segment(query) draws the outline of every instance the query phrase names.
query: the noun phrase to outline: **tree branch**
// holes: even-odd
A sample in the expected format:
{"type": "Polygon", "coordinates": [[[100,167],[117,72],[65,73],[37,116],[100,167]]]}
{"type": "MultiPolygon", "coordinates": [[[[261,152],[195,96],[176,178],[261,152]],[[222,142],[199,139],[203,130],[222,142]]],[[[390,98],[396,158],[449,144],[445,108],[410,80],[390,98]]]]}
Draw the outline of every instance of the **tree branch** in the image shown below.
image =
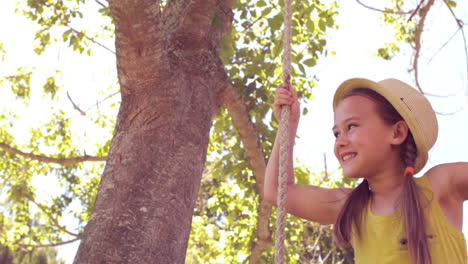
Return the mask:
{"type": "MultiPolygon", "coordinates": [[[[330,256],[332,253],[335,254],[336,249],[334,245],[333,246],[332,251],[331,249],[323,259],[323,261],[322,259],[323,263],[326,263],[326,261],[330,256]]],[[[333,261],[332,263],[334,263],[333,261]]]]}
{"type": "Polygon", "coordinates": [[[425,0],[420,0],[420,1],[414,10],[412,11],[410,16],[407,21],[410,21],[416,13],[420,10],[421,6],[425,0]]]}
{"type": "Polygon", "coordinates": [[[75,110],[77,110],[81,115],[86,116],[86,112],[83,111],[83,109],[82,111],[78,105],[76,105],[70,96],[68,90],[66,93],[69,100],[72,104],[75,110]]]}
{"type": "Polygon", "coordinates": [[[319,244],[321,237],[323,233],[323,228],[324,226],[320,224],[319,227],[319,233],[317,237],[313,246],[312,245],[313,251],[312,255],[316,255],[317,250],[319,250],[318,244],[319,244]]]}
{"type": "MultiPolygon", "coordinates": [[[[465,24],[462,19],[457,18],[452,8],[451,8],[446,0],[444,0],[444,2],[451,13],[457,24],[459,28],[459,31],[461,31],[462,37],[463,38],[465,55],[466,67],[467,79],[468,77],[468,50],[467,41],[464,33],[463,28],[465,24]]],[[[465,96],[467,97],[468,100],[468,87],[465,92],[465,96]]]]}
{"type": "Polygon", "coordinates": [[[461,28],[465,25],[464,24],[463,20],[457,18],[452,8],[451,8],[446,0],[444,0],[444,2],[449,10],[456,21],[457,24],[459,28],[461,28]]]}
{"type": "Polygon", "coordinates": [[[259,207],[257,219],[257,240],[253,243],[249,260],[249,264],[257,263],[261,253],[271,242],[271,234],[269,228],[269,218],[271,214],[271,205],[263,199],[263,189],[266,166],[265,156],[262,149],[258,133],[249,115],[248,110],[239,93],[233,85],[230,82],[225,90],[221,100],[223,105],[226,107],[240,136],[245,147],[246,153],[251,167],[256,180],[256,188],[259,195],[259,207]]]}
{"type": "Polygon", "coordinates": [[[419,11],[420,18],[415,30],[415,54],[413,60],[413,66],[412,70],[414,71],[415,82],[418,89],[421,93],[425,94],[420,85],[419,80],[418,63],[420,54],[421,44],[421,38],[424,27],[425,20],[428,13],[430,9],[433,5],[434,4],[434,0],[429,0],[423,8],[419,11]]]}
{"type": "MultiPolygon", "coordinates": [[[[467,78],[468,80],[468,48],[467,44],[466,37],[463,30],[461,30],[461,32],[464,42],[464,47],[466,60],[466,64],[467,78]]],[[[467,101],[467,105],[468,103],[468,87],[465,92],[466,97],[467,101]]]]}
{"type": "Polygon", "coordinates": [[[43,248],[41,247],[52,247],[59,246],[72,243],[81,239],[82,238],[75,238],[67,241],[63,241],[54,243],[46,244],[31,244],[15,243],[18,245],[22,247],[43,248]]]}
{"type": "Polygon", "coordinates": [[[60,230],[70,235],[75,237],[80,238],[80,235],[69,231],[63,226],[58,223],[58,220],[49,213],[44,206],[36,202],[31,196],[27,195],[26,194],[26,198],[34,204],[49,217],[56,227],[60,230]]]}
{"type": "MultiPolygon", "coordinates": [[[[403,15],[407,14],[411,14],[407,21],[412,19],[415,14],[419,13],[419,21],[416,27],[415,32],[415,53],[413,59],[413,65],[411,70],[414,71],[414,76],[417,89],[422,93],[427,96],[438,97],[442,98],[449,97],[457,95],[456,94],[444,95],[440,95],[424,92],[419,82],[419,70],[418,66],[421,48],[421,38],[424,27],[425,20],[430,9],[434,5],[434,0],[430,0],[421,8],[422,4],[426,1],[420,0],[416,8],[413,10],[406,12],[399,12],[391,10],[384,10],[372,7],[367,5],[358,0],[355,1],[364,7],[372,10],[387,13],[401,14],[403,15]]],[[[454,17],[457,23],[460,28],[465,24],[459,19],[455,15],[453,11],[445,0],[443,1],[447,6],[454,17]]],[[[467,60],[467,73],[468,71],[468,52],[465,39],[464,37],[465,47],[465,52],[467,60]]],[[[444,115],[449,115],[455,113],[442,113],[436,111],[437,114],[444,115]]],[[[462,30],[463,38],[465,33],[462,30]]],[[[447,44],[445,43],[441,48],[442,48],[447,44]]],[[[457,110],[456,112],[461,111],[457,110]]]]}
{"type": "Polygon", "coordinates": [[[51,157],[29,153],[24,152],[13,147],[5,143],[0,142],[0,147],[9,153],[18,155],[23,156],[30,159],[39,161],[47,163],[54,163],[66,166],[74,165],[78,163],[89,161],[98,162],[102,161],[106,161],[107,156],[99,157],[86,155],[82,156],[66,158],[59,158],[51,157]]]}
{"type": "Polygon", "coordinates": [[[95,0],[95,2],[104,8],[108,8],[108,6],[107,6],[100,1],[99,0],[95,0]]]}
{"type": "Polygon", "coordinates": [[[428,61],[427,64],[429,64],[438,53],[453,39],[461,29],[460,27],[442,46],[438,49],[428,61]]]}
{"type": "Polygon", "coordinates": [[[88,108],[84,111],[86,113],[90,110],[95,107],[98,109],[99,109],[99,105],[105,101],[115,96],[116,95],[120,94],[120,91],[113,93],[98,101],[96,101],[96,103],[88,108]]]}
{"type": "MultiPolygon", "coordinates": [[[[449,95],[440,95],[424,92],[419,82],[419,71],[418,64],[420,55],[421,45],[421,38],[424,27],[425,20],[430,9],[434,5],[434,0],[429,0],[420,11],[419,14],[420,18],[418,23],[416,27],[415,46],[415,54],[413,60],[413,66],[412,70],[414,71],[414,75],[416,86],[421,93],[427,96],[437,97],[442,98],[451,97],[449,96],[454,96],[457,94],[449,95]]],[[[462,108],[452,112],[441,112],[435,111],[436,114],[441,115],[450,115],[459,112],[462,108]]],[[[453,12],[449,7],[459,26],[460,26],[459,20],[455,16],[453,12]]],[[[467,59],[468,64],[468,53],[466,52],[467,59]]],[[[465,52],[466,50],[466,40],[465,42],[465,52]]],[[[463,29],[462,32],[463,34],[463,29]]]]}
{"type": "Polygon", "coordinates": [[[98,42],[92,38],[87,36],[87,35],[80,31],[75,29],[68,25],[67,25],[72,31],[84,37],[95,44],[102,47],[103,48],[109,51],[115,55],[116,53],[116,52],[104,45],[99,42],[98,42]]]}
{"type": "Polygon", "coordinates": [[[413,13],[414,11],[415,10],[405,11],[395,11],[391,9],[381,9],[373,7],[370,6],[363,3],[359,0],[356,0],[357,3],[366,8],[371,10],[380,12],[384,13],[388,13],[404,15],[413,13]]]}

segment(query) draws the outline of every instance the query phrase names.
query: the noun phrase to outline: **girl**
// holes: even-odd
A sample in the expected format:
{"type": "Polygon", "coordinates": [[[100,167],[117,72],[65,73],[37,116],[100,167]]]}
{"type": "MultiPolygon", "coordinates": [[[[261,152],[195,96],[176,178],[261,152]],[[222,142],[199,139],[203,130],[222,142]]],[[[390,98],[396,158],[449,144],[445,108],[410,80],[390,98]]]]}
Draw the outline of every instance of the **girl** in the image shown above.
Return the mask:
{"type": "MultiPolygon", "coordinates": [[[[330,189],[316,186],[303,186],[294,184],[293,147],[299,121],[299,103],[295,91],[282,85],[276,90],[273,110],[275,117],[279,120],[282,105],[290,105],[290,151],[288,165],[289,174],[286,207],[287,212],[305,219],[326,224],[334,224],[334,235],[338,243],[353,245],[356,263],[421,264],[467,264],[466,242],[462,233],[462,204],[468,197],[468,162],[437,165],[419,178],[413,178],[426,164],[429,150],[436,141],[438,128],[435,114],[428,100],[414,88],[396,79],[389,79],[378,82],[356,78],[344,82],[336,91],[333,102],[334,114],[333,132],[336,138],[334,152],[342,168],[345,177],[364,179],[355,189],[341,188],[330,189]]],[[[276,204],[279,151],[279,143],[275,143],[266,170],[264,189],[264,198],[272,204],[276,204]]]]}

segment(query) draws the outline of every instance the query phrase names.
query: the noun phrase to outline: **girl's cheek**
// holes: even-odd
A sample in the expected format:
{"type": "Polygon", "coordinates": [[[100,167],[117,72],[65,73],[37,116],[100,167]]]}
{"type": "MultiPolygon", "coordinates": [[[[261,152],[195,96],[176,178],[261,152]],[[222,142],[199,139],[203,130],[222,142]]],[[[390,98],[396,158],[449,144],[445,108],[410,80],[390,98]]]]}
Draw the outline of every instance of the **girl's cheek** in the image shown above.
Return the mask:
{"type": "Polygon", "coordinates": [[[334,144],[334,148],[333,151],[334,149],[334,154],[337,159],[339,159],[338,154],[336,140],[334,144]]]}
{"type": "Polygon", "coordinates": [[[359,131],[355,130],[357,129],[352,129],[354,130],[349,131],[348,135],[350,140],[354,141],[355,140],[358,138],[359,138],[359,131]]]}

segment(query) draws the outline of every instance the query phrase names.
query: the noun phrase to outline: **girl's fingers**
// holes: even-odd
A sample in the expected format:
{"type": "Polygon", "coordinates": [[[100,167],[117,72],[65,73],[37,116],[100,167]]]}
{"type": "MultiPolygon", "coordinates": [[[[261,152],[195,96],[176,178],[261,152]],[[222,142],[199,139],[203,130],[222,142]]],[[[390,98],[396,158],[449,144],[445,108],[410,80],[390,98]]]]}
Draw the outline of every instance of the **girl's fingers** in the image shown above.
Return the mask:
{"type": "Polygon", "coordinates": [[[276,89],[276,91],[288,91],[292,89],[289,89],[289,87],[285,85],[279,85],[276,89]]]}
{"type": "Polygon", "coordinates": [[[292,117],[292,122],[298,122],[298,112],[296,108],[300,107],[299,106],[299,102],[297,96],[297,94],[292,87],[282,84],[275,89],[275,95],[273,105],[273,112],[275,117],[279,122],[280,118],[281,108],[283,105],[287,105],[291,106],[292,111],[290,112],[292,117]]]}
{"type": "Polygon", "coordinates": [[[292,103],[294,100],[295,99],[291,96],[283,94],[280,94],[275,97],[275,102],[290,103],[292,103]]]}
{"type": "Polygon", "coordinates": [[[292,105],[292,102],[290,101],[277,101],[275,104],[275,106],[280,107],[283,105],[292,105]]]}
{"type": "Polygon", "coordinates": [[[275,92],[275,96],[274,105],[279,108],[282,106],[280,105],[291,105],[293,104],[295,99],[295,95],[294,91],[288,90],[286,85],[279,85],[275,92]]]}
{"type": "Polygon", "coordinates": [[[292,95],[286,94],[280,94],[282,93],[276,95],[278,96],[274,97],[277,99],[294,99],[292,95]]]}
{"type": "Polygon", "coordinates": [[[291,91],[284,89],[281,88],[276,90],[275,95],[277,97],[285,97],[294,98],[294,94],[291,91]]]}

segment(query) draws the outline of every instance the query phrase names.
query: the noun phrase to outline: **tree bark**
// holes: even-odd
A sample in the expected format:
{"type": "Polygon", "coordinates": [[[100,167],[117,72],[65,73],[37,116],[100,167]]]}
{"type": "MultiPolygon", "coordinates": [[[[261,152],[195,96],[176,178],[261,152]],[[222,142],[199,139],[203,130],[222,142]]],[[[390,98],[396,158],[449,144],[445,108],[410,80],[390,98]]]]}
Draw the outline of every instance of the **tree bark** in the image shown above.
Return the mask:
{"type": "Polygon", "coordinates": [[[213,0],[173,0],[162,10],[157,0],[118,0],[109,1],[116,28],[116,46],[118,75],[121,87],[122,101],[112,144],[91,217],[85,229],[74,263],[98,264],[109,263],[184,263],[193,211],[204,165],[213,115],[219,107],[217,101],[227,79],[222,63],[218,56],[219,43],[229,27],[232,20],[231,1],[213,0]],[[212,23],[216,18],[222,23],[212,23]]]}

